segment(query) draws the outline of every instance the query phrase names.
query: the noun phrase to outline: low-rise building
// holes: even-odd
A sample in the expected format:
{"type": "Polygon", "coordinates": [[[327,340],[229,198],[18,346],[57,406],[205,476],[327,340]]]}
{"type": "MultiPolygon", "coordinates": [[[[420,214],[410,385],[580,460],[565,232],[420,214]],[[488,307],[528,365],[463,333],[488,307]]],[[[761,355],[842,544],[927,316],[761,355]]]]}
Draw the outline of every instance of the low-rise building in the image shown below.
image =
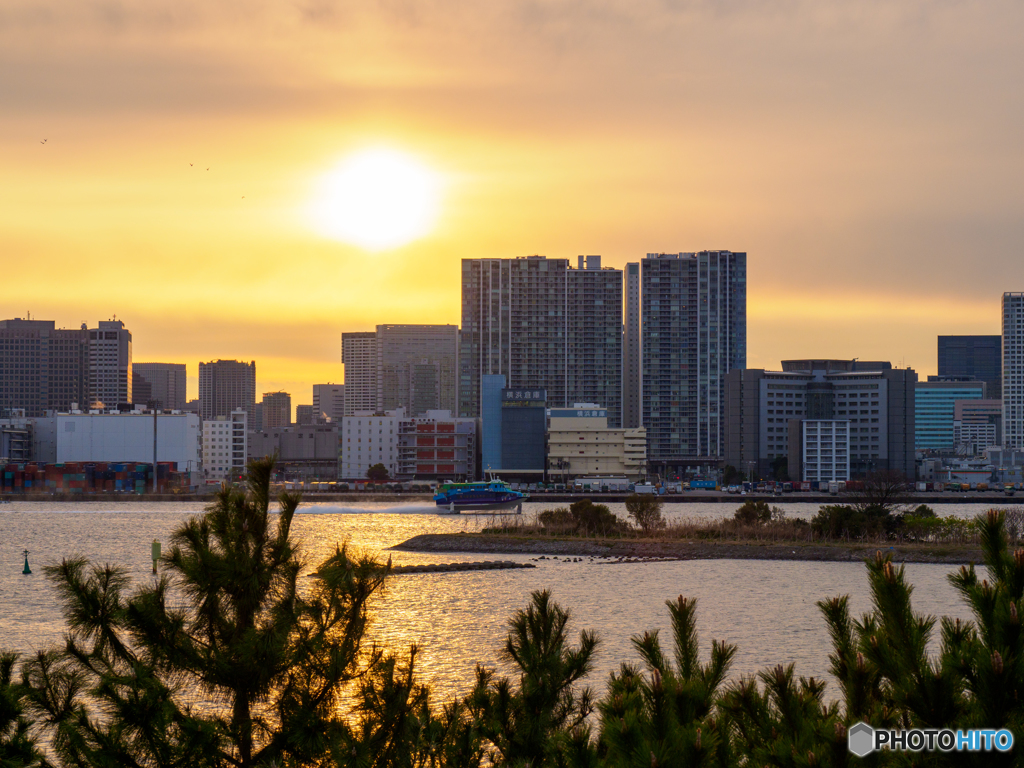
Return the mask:
{"type": "Polygon", "coordinates": [[[208,480],[226,479],[234,481],[240,479],[244,476],[247,461],[248,417],[245,408],[237,408],[227,416],[218,416],[213,419],[205,420],[202,425],[203,439],[202,445],[204,474],[208,480]]]}
{"type": "Polygon", "coordinates": [[[642,427],[630,429],[613,429],[608,427],[608,410],[597,404],[581,403],[569,408],[553,408],[548,410],[547,465],[549,479],[560,478],[564,483],[576,478],[591,476],[623,476],[636,480],[646,475],[646,430],[642,427]]]}
{"type": "Polygon", "coordinates": [[[24,409],[20,408],[6,409],[0,419],[0,464],[9,462],[20,463],[34,460],[33,438],[34,420],[26,418],[24,409]]]}
{"type": "Polygon", "coordinates": [[[150,411],[135,410],[121,413],[95,410],[88,412],[74,411],[34,419],[34,460],[43,464],[58,464],[67,462],[152,463],[154,459],[154,422],[156,426],[156,462],[174,462],[177,472],[196,470],[200,463],[200,421],[198,415],[173,411],[154,414],[150,411]]]}
{"type": "Polygon", "coordinates": [[[399,424],[398,463],[398,478],[404,480],[429,480],[456,479],[466,481],[475,480],[478,454],[477,420],[470,418],[455,418],[446,410],[429,410],[423,416],[401,419],[399,424]]]}
{"type": "Polygon", "coordinates": [[[404,408],[384,413],[360,412],[343,418],[340,439],[340,453],[341,459],[340,480],[364,480],[369,468],[378,464],[384,465],[393,479],[398,473],[398,444],[399,424],[406,417],[404,408]]]}
{"type": "Polygon", "coordinates": [[[260,431],[249,431],[247,452],[249,459],[277,455],[276,470],[283,479],[327,481],[337,480],[339,471],[339,435],[342,427],[341,423],[299,425],[260,431]]]}

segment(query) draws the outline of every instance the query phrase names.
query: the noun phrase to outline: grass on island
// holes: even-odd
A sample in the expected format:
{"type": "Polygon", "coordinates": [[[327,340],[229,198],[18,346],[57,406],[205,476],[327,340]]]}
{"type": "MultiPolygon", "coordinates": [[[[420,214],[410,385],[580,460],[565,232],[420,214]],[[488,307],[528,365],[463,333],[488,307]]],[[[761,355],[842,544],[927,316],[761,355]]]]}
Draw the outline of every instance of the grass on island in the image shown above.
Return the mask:
{"type": "MultiPolygon", "coordinates": [[[[622,520],[603,505],[584,498],[568,507],[545,510],[533,516],[508,515],[498,517],[495,525],[484,529],[481,533],[531,539],[571,540],[583,538],[593,540],[705,544],[724,543],[749,545],[836,546],[855,550],[894,546],[909,547],[938,555],[946,555],[980,546],[979,520],[937,516],[926,507],[863,511],[849,506],[825,505],[812,520],[788,517],[783,511],[762,501],[746,501],[732,517],[712,520],[690,517],[668,521],[661,515],[661,502],[656,498],[630,510],[628,519],[622,520]]],[[[1005,510],[1006,528],[1012,545],[1024,540],[1024,510],[1005,510]]]]}

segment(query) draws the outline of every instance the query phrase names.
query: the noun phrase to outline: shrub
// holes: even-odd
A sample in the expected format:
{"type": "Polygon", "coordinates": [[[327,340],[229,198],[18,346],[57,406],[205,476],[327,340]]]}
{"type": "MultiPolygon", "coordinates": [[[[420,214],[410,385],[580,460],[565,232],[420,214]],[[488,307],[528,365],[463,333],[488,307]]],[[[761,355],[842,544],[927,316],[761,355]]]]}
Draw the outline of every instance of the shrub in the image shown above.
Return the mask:
{"type": "Polygon", "coordinates": [[[538,522],[546,532],[559,533],[575,532],[576,524],[568,508],[562,507],[554,509],[542,511],[538,516],[538,522]]]}
{"type": "Polygon", "coordinates": [[[889,510],[881,506],[858,507],[846,505],[823,505],[812,520],[812,525],[814,532],[827,538],[864,538],[870,536],[881,536],[894,534],[902,525],[902,516],[890,514],[889,510]]]}
{"type": "Polygon", "coordinates": [[[569,511],[575,523],[577,532],[587,534],[594,533],[600,535],[613,535],[619,533],[622,528],[622,524],[606,505],[593,503],[590,499],[582,499],[571,504],[569,511]]]}
{"type": "Polygon", "coordinates": [[[766,524],[772,520],[773,510],[766,501],[760,500],[748,500],[735,511],[734,515],[734,519],[739,522],[745,524],[766,524]]]}
{"type": "Polygon", "coordinates": [[[634,494],[626,499],[625,504],[628,514],[641,529],[646,533],[665,528],[666,522],[662,515],[662,500],[654,494],[634,494]]]}

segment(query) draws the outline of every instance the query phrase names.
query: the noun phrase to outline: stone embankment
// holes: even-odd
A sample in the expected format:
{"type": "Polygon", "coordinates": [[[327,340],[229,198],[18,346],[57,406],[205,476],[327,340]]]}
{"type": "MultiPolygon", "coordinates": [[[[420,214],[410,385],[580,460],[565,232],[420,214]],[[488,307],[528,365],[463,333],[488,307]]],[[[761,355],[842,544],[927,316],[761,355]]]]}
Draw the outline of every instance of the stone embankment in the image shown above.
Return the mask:
{"type": "Polygon", "coordinates": [[[715,541],[586,539],[510,536],[483,534],[422,534],[392,548],[398,550],[419,552],[601,557],[624,562],[646,562],[657,560],[740,559],[859,562],[874,556],[875,551],[891,552],[895,562],[953,564],[982,563],[982,551],[974,545],[900,545],[891,547],[877,544],[804,542],[715,541]]]}
{"type": "Polygon", "coordinates": [[[484,561],[480,562],[458,562],[443,564],[397,565],[392,566],[391,574],[409,574],[469,571],[535,568],[534,564],[511,561],[484,561]]]}

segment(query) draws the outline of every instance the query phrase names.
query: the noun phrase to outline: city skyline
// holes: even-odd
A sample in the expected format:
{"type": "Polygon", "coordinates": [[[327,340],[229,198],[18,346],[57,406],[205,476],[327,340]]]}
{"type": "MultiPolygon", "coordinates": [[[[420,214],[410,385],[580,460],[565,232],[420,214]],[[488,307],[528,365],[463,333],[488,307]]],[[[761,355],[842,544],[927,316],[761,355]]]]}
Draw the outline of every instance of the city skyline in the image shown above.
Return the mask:
{"type": "MultiPolygon", "coordinates": [[[[331,381],[342,382],[344,378],[344,366],[341,362],[341,333],[359,333],[364,331],[338,331],[332,335],[334,362],[318,360],[302,370],[320,378],[297,378],[281,371],[280,365],[288,366],[287,358],[269,357],[265,367],[263,358],[258,359],[261,371],[257,378],[257,385],[261,391],[286,391],[293,396],[293,408],[300,404],[312,402],[313,386],[331,381]],[[268,366],[270,375],[262,373],[268,366]]],[[[859,342],[856,328],[851,326],[844,338],[834,343],[824,340],[810,344],[805,341],[795,344],[794,348],[808,349],[813,353],[801,356],[806,358],[821,357],[843,358],[870,352],[869,357],[880,358],[884,356],[873,354],[877,344],[859,342]]],[[[956,337],[978,335],[977,332],[967,333],[962,328],[980,328],[978,324],[965,323],[956,326],[947,320],[935,323],[935,327],[945,327],[945,332],[934,331],[930,338],[931,352],[925,365],[917,366],[906,357],[892,361],[895,368],[915,368],[923,380],[938,373],[937,337],[942,336],[956,337]]],[[[198,399],[198,364],[217,359],[257,359],[226,350],[224,354],[201,357],[187,354],[173,360],[168,354],[165,363],[185,364],[187,372],[186,385],[188,400],[198,399]]],[[[784,346],[776,358],[767,357],[753,348],[753,342],[748,342],[747,366],[771,368],[782,360],[801,358],[797,353],[790,354],[784,346]]],[[[132,331],[134,348],[133,358],[141,362],[157,357],[144,351],[160,346],[138,334],[130,320],[121,319],[127,329],[132,331]]],[[[232,332],[229,337],[238,349],[256,349],[264,339],[240,336],[232,332]]],[[[79,326],[81,322],[70,322],[66,325],[52,317],[39,318],[37,313],[31,312],[32,319],[54,321],[57,329],[71,330],[79,326]]],[[[327,346],[318,339],[294,339],[294,344],[327,346]]],[[[994,310],[991,322],[1001,333],[1001,314],[994,310]]],[[[1002,292],[992,292],[992,304],[999,310],[1002,292]]],[[[748,322],[747,339],[758,338],[753,323],[748,322]]],[[[200,339],[199,348],[215,348],[215,344],[200,339]]],[[[9,319],[26,318],[16,314],[13,307],[9,307],[9,319]]],[[[748,281],[747,320],[751,317],[748,281]]],[[[367,333],[372,333],[381,322],[373,324],[367,333]]],[[[459,316],[453,324],[461,328],[459,316]]],[[[833,309],[842,315],[842,307],[833,309]]],[[[932,316],[925,315],[924,320],[929,321],[932,316]]],[[[275,336],[275,341],[288,342],[280,339],[275,336]]],[[[1000,332],[987,335],[999,336],[1000,332]]],[[[302,326],[308,331],[313,330],[306,326],[302,326]]],[[[620,268],[625,270],[627,262],[620,268]]]]}
{"type": "Polygon", "coordinates": [[[0,22],[0,59],[13,74],[0,83],[0,142],[6,182],[0,194],[0,234],[8,263],[46,269],[10,269],[5,316],[53,318],[61,328],[116,314],[133,332],[136,358],[189,364],[195,396],[195,363],[224,357],[260,361],[260,386],[309,398],[299,387],[342,378],[337,343],[342,331],[369,331],[378,324],[458,324],[460,259],[597,254],[619,269],[649,253],[726,249],[749,254],[748,365],[772,367],[783,358],[869,354],[934,374],[936,335],[999,333],[993,277],[1010,273],[1024,231],[1015,204],[1021,184],[1020,103],[1008,95],[1024,64],[1016,51],[1024,10],[1012,4],[877,3],[656,3],[409,5],[390,3],[346,10],[324,0],[286,7],[163,2],[107,6],[13,0],[0,22]],[[438,224],[421,238],[390,250],[368,251],[327,237],[309,222],[309,208],[324,176],[354,153],[374,146],[405,153],[443,179],[438,224]]]}

